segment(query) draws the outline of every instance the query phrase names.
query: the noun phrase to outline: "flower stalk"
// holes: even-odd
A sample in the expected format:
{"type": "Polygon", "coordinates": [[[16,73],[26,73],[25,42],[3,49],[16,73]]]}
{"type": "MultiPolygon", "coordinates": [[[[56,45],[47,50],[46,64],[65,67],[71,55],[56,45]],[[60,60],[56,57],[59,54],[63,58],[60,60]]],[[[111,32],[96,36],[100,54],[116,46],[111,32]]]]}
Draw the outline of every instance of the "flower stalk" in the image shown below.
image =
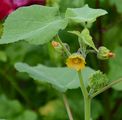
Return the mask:
{"type": "Polygon", "coordinates": [[[65,52],[66,52],[67,56],[70,56],[71,54],[67,48],[66,47],[61,40],[58,35],[56,37],[58,41],[62,47],[65,52]]]}
{"type": "MultiPolygon", "coordinates": [[[[83,66],[84,67],[80,67],[82,68],[78,70],[76,70],[78,74],[79,77],[81,90],[83,94],[84,100],[84,106],[85,104],[84,108],[84,112],[85,120],[90,120],[91,116],[91,98],[90,98],[87,90],[83,81],[82,74],[81,75],[81,69],[83,68],[85,67],[83,66]]],[[[59,42],[66,53],[69,58],[71,57],[69,56],[72,56],[68,49],[66,48],[60,39],[58,35],[56,37],[58,38],[58,42],[59,42]]],[[[70,119],[72,120],[72,116],[71,118],[70,114],[68,114],[70,119]]],[[[82,63],[85,65],[85,62],[82,63]]],[[[65,97],[62,98],[65,100],[65,97]]],[[[70,110],[68,109],[67,109],[68,111],[70,110]]]]}
{"type": "Polygon", "coordinates": [[[85,120],[90,120],[91,114],[91,99],[88,94],[88,92],[84,84],[82,76],[81,71],[78,71],[78,75],[79,77],[81,90],[83,94],[84,100],[84,106],[85,104],[84,109],[84,113],[85,111],[84,115],[85,113],[85,120]]]}

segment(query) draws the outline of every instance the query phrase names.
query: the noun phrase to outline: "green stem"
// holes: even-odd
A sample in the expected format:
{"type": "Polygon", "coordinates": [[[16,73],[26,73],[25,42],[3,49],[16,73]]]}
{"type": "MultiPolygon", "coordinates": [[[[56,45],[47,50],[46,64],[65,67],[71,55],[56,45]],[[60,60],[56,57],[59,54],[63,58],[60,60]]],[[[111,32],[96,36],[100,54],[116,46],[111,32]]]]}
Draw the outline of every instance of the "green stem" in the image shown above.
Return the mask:
{"type": "Polygon", "coordinates": [[[71,111],[67,98],[65,94],[61,95],[63,96],[63,99],[66,110],[69,118],[69,120],[73,120],[72,112],[71,111]]]}
{"type": "Polygon", "coordinates": [[[84,97],[85,107],[85,120],[90,120],[91,116],[91,100],[88,96],[86,100],[84,97]]]}
{"type": "Polygon", "coordinates": [[[81,71],[78,71],[78,75],[79,77],[81,90],[83,94],[85,106],[84,108],[85,116],[85,120],[90,120],[91,114],[91,100],[88,94],[88,92],[84,84],[82,76],[81,71]]]}
{"type": "MultiPolygon", "coordinates": [[[[85,116],[85,120],[90,120],[91,114],[91,100],[89,96],[88,92],[85,86],[82,78],[81,71],[78,71],[78,74],[80,82],[80,86],[83,94],[85,106],[84,108],[85,116]]],[[[58,35],[55,37],[57,37],[59,42],[66,53],[68,57],[69,56],[71,55],[71,54],[67,48],[66,48],[60,39],[58,35]]],[[[69,112],[69,109],[66,103],[66,101],[65,102],[67,109],[68,114],[70,119],[71,120],[73,119],[71,112],[70,110],[69,112]]],[[[64,100],[66,100],[65,98],[64,96],[64,100]]]]}
{"type": "Polygon", "coordinates": [[[82,71],[78,71],[78,74],[80,82],[80,86],[84,97],[87,97],[88,96],[88,92],[84,84],[81,72],[82,71]]]}
{"type": "Polygon", "coordinates": [[[100,90],[92,95],[91,98],[93,98],[99,94],[110,88],[114,85],[120,82],[122,82],[122,78],[119,79],[112,82],[111,83],[100,90]]]}
{"type": "Polygon", "coordinates": [[[67,48],[66,47],[61,40],[58,35],[56,37],[59,42],[67,55],[68,56],[72,55],[71,54],[67,48]]]}
{"type": "MultiPolygon", "coordinates": [[[[71,110],[69,106],[69,104],[67,98],[65,94],[63,94],[63,99],[65,106],[69,119],[69,120],[73,120],[73,118],[71,110]]],[[[71,54],[70,52],[66,47],[61,40],[58,35],[56,37],[57,39],[61,45],[64,51],[67,55],[68,56],[72,55],[71,54]]]]}

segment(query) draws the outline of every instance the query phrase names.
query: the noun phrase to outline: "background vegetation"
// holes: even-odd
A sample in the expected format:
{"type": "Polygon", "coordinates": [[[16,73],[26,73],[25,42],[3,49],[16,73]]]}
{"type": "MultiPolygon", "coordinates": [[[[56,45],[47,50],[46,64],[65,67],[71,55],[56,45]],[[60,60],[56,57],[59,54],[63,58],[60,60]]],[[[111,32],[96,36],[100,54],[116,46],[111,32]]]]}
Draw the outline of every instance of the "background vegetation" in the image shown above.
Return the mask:
{"type": "MultiPolygon", "coordinates": [[[[0,45],[0,118],[3,118],[11,120],[68,120],[68,117],[65,108],[63,99],[62,94],[53,89],[51,85],[46,84],[39,82],[34,81],[25,74],[19,73],[15,70],[14,65],[16,62],[21,61],[25,62],[31,65],[36,65],[40,63],[45,65],[52,66],[65,66],[63,59],[57,54],[50,44],[46,44],[43,46],[34,46],[30,45],[25,42],[19,42],[17,43],[4,45],[0,45]]],[[[59,5],[62,16],[67,7],[80,7],[86,4],[93,8],[100,8],[104,9],[108,11],[108,15],[102,18],[97,19],[97,22],[91,26],[91,34],[97,47],[104,45],[116,53],[116,57],[108,61],[99,61],[94,54],[88,56],[87,61],[87,65],[96,70],[100,69],[109,76],[110,80],[115,80],[122,77],[122,16],[122,0],[60,0],[56,1],[56,5],[59,5]]],[[[97,97],[94,100],[92,104],[92,112],[93,120],[122,120],[122,114],[121,116],[122,106],[122,83],[115,86],[97,97]]],[[[74,120],[78,120],[83,119],[83,106],[82,95],[79,88],[74,90],[68,90],[66,93],[74,118],[74,120]]],[[[75,51],[78,46],[76,42],[75,43],[76,36],[70,34],[65,31],[61,31],[60,35],[63,41],[68,43],[73,49],[71,49],[72,52],[75,51]]],[[[2,21],[0,27],[0,31],[2,34],[2,21]]],[[[81,29],[78,25],[76,29],[81,29]]],[[[52,5],[52,2],[47,5],[52,5]]],[[[69,26],[72,28],[75,26],[69,26]]]]}

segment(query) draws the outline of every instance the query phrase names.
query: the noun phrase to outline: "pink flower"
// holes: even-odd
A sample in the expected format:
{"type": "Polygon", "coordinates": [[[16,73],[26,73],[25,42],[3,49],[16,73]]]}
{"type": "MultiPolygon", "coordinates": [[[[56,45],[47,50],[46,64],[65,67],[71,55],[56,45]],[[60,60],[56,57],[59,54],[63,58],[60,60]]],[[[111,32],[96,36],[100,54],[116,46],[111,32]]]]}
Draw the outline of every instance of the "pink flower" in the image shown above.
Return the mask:
{"type": "Polygon", "coordinates": [[[15,9],[22,6],[26,6],[30,5],[35,4],[45,5],[45,0],[13,0],[13,4],[15,8],[15,9]]]}
{"type": "Polygon", "coordinates": [[[8,3],[10,2],[3,0],[1,0],[0,3],[0,20],[4,19],[4,18],[14,10],[11,5],[11,4],[8,3]]]}
{"type": "Polygon", "coordinates": [[[46,0],[0,0],[0,20],[2,20],[7,16],[13,11],[20,7],[25,6],[27,6],[35,4],[45,5],[46,0]]]}

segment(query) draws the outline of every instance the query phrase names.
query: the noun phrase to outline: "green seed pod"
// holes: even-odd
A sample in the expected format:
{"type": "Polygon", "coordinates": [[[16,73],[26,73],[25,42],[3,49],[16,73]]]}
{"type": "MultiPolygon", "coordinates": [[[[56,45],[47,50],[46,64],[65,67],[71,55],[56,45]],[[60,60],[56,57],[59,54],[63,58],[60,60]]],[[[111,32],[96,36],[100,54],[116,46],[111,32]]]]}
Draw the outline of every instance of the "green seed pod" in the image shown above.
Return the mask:
{"type": "Polygon", "coordinates": [[[110,58],[109,56],[110,50],[103,46],[101,46],[98,50],[98,51],[97,55],[98,59],[102,60],[106,60],[110,58]]]}
{"type": "Polygon", "coordinates": [[[93,91],[95,92],[107,85],[109,80],[108,79],[106,75],[104,74],[99,70],[97,71],[91,75],[90,79],[89,86],[91,90],[95,90],[93,91]]]}

